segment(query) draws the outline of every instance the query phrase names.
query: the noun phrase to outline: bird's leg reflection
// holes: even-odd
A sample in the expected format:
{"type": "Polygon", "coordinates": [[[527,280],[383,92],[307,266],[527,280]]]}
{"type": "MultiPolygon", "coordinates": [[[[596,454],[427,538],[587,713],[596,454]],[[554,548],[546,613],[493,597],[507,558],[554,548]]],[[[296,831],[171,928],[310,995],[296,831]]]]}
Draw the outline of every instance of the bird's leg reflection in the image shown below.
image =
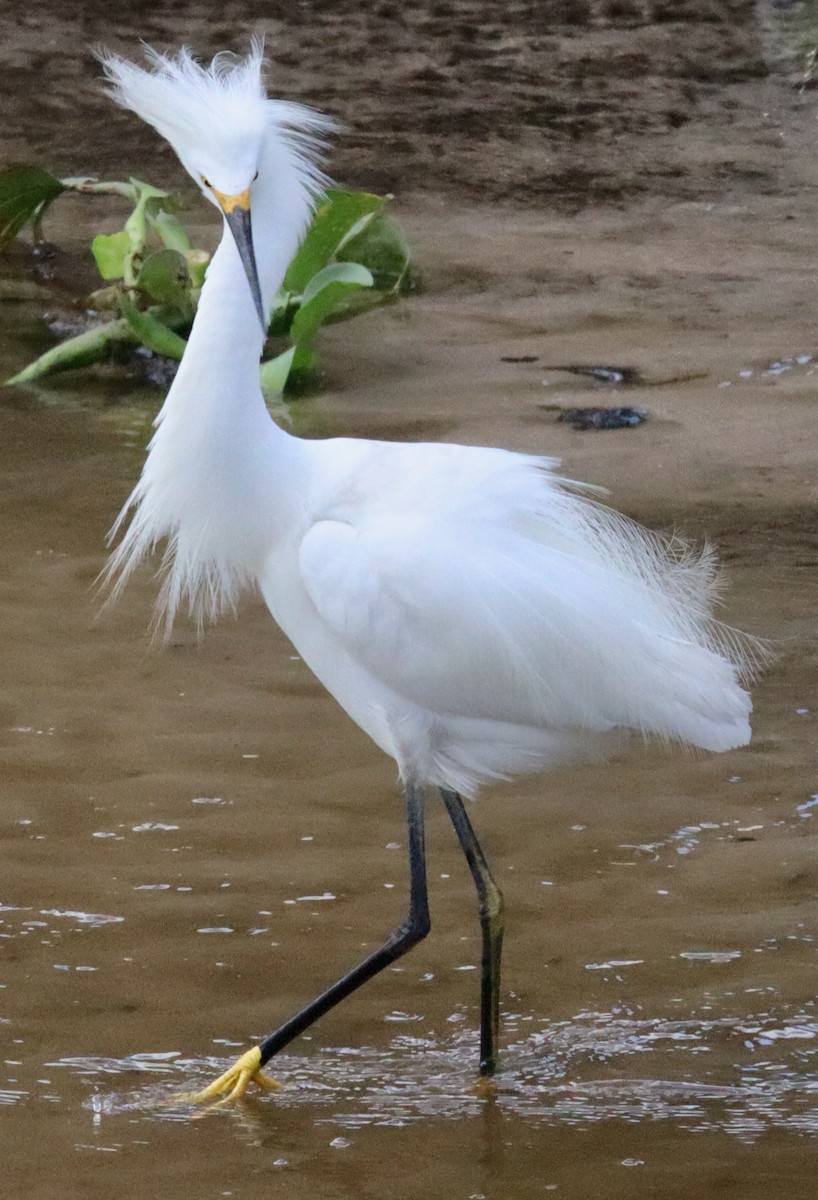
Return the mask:
{"type": "Polygon", "coordinates": [[[255,1047],[243,1055],[215,1082],[192,1098],[206,1102],[222,1096],[225,1100],[240,1099],[251,1082],[266,1088],[274,1085],[260,1070],[274,1055],[348,995],[392,963],[428,934],[430,928],[425,857],[423,792],[418,788],[407,786],[405,796],[409,848],[410,902],[408,915],[382,946],[255,1047]]]}
{"type": "Polygon", "coordinates": [[[502,894],[491,873],[461,798],[456,792],[440,788],[442,797],[465,855],[477,889],[482,937],[480,1049],[480,1072],[482,1076],[493,1076],[497,1066],[499,1029],[499,999],[501,955],[504,926],[504,902],[502,894]]]}

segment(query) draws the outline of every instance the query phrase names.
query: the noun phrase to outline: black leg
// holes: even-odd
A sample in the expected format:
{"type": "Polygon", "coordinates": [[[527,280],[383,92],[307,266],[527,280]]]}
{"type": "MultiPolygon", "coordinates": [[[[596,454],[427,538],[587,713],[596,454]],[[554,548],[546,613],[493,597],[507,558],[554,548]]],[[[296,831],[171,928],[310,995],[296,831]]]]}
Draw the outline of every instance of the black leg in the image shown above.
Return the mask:
{"type": "Polygon", "coordinates": [[[501,953],[504,924],[504,903],[502,894],[492,876],[460,796],[454,791],[439,789],[465,855],[477,889],[482,939],[480,1074],[491,1076],[497,1068],[499,1028],[499,1000],[501,953]]]}
{"type": "Polygon", "coordinates": [[[428,934],[430,926],[427,892],[423,814],[423,793],[418,789],[407,787],[405,797],[409,847],[410,888],[410,903],[408,915],[382,946],[259,1044],[261,1066],[291,1041],[342,1000],[405,953],[428,934]]]}

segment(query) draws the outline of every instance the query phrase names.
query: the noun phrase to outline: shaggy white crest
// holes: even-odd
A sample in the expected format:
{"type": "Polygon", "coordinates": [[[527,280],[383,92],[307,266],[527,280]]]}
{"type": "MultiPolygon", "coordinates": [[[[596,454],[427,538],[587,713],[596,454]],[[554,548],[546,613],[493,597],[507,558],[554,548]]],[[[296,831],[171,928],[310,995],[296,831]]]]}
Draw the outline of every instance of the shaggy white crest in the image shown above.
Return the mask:
{"type": "Polygon", "coordinates": [[[327,182],[320,168],[325,136],[337,126],[332,119],[298,103],[267,98],[263,40],[254,38],[248,55],[242,58],[226,52],[218,53],[208,65],[199,63],[186,46],[170,57],[147,46],[148,69],[102,50],[97,53],[108,82],[108,93],[119,106],[130,110],[157,130],[173,147],[198,184],[201,160],[215,164],[214,175],[220,164],[234,170],[245,165],[251,178],[262,142],[272,134],[290,153],[293,168],[306,188],[317,193],[327,182]]]}

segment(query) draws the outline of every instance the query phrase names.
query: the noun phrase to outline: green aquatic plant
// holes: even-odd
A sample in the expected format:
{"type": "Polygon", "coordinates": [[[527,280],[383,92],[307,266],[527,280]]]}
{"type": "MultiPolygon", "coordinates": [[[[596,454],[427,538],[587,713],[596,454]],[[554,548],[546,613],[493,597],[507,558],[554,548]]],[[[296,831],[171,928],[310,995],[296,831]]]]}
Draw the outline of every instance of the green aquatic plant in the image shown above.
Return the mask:
{"type": "MultiPolygon", "coordinates": [[[[143,346],[156,354],[179,361],[183,353],[210,255],[193,245],[178,215],[182,203],[172,194],[134,177],[126,181],[101,181],[84,177],[59,179],[37,166],[15,166],[0,172],[0,247],[31,226],[35,243],[43,241],[43,218],[51,203],[68,190],[90,196],[104,194],[122,196],[132,207],[120,231],[94,236],[90,248],[104,285],[88,296],[88,306],[98,315],[87,329],[55,345],[4,383],[26,383],[54,372],[86,366],[104,360],[115,348],[143,346]]],[[[344,319],[369,308],[392,301],[410,286],[410,257],[408,245],[397,223],[387,214],[387,198],[364,192],[329,189],[316,207],[310,228],[273,303],[260,378],[264,392],[277,397],[316,370],[315,334],[325,322],[344,319]]]]}

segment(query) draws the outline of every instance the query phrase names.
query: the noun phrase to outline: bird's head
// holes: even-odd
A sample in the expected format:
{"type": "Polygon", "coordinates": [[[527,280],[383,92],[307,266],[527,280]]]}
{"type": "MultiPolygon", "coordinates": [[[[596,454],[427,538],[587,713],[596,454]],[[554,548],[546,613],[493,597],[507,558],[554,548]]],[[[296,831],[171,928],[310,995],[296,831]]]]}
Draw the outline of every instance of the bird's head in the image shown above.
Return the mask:
{"type": "Polygon", "coordinates": [[[222,53],[205,66],[197,62],[186,47],[172,57],[147,49],[147,69],[104,51],[99,54],[113,99],[154,127],[169,143],[203,194],[222,212],[236,242],[263,328],[267,327],[251,226],[251,209],[258,194],[282,193],[282,200],[304,227],[295,231],[296,239],[302,237],[315,198],[327,183],[319,165],[324,135],[333,128],[333,121],[302,105],[268,99],[264,82],[263,43],[255,41],[245,59],[222,53]]]}

